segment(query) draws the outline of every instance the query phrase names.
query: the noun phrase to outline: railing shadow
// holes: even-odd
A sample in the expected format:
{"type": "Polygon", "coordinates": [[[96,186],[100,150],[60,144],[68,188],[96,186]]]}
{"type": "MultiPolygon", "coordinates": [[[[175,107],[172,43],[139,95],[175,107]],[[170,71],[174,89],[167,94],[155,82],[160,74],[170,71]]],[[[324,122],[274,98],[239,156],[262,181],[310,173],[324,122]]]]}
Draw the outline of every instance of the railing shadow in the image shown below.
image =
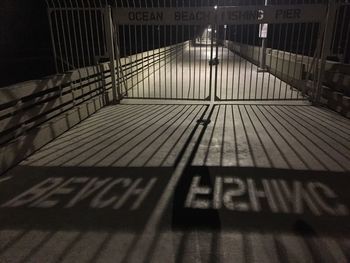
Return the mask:
{"type": "Polygon", "coordinates": [[[0,256],[4,260],[16,258],[20,262],[36,262],[48,259],[57,262],[76,258],[88,262],[113,260],[117,262],[163,262],[167,260],[181,262],[198,260],[205,262],[226,262],[234,257],[246,262],[264,261],[346,262],[349,258],[349,217],[350,197],[347,190],[349,149],[349,122],[326,111],[308,106],[258,105],[218,105],[211,108],[211,112],[206,112],[207,107],[198,105],[120,105],[106,108],[53,142],[10,172],[11,179],[0,183],[0,256]],[[191,152],[177,183],[171,184],[186,149],[191,152]],[[147,229],[156,214],[160,220],[152,230],[147,229]],[[148,239],[146,247],[139,244],[142,238],[148,239]],[[171,199],[165,199],[165,190],[170,191],[171,199]],[[208,114],[205,124],[201,127],[203,119],[204,114],[208,114]],[[166,200],[165,209],[158,205],[166,200]],[[89,250],[81,254],[88,245],[89,250]]]}

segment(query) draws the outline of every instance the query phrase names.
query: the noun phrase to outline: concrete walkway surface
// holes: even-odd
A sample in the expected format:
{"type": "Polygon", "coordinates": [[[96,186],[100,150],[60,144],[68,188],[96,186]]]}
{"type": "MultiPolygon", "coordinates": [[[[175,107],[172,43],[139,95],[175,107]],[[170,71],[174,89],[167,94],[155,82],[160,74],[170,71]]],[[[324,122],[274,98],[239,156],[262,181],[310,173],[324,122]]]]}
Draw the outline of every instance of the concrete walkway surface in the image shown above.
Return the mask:
{"type": "Polygon", "coordinates": [[[124,104],[106,107],[47,145],[0,178],[0,262],[195,262],[350,262],[350,195],[348,191],[350,170],[350,121],[328,110],[307,105],[211,104],[146,104],[124,104]]]}

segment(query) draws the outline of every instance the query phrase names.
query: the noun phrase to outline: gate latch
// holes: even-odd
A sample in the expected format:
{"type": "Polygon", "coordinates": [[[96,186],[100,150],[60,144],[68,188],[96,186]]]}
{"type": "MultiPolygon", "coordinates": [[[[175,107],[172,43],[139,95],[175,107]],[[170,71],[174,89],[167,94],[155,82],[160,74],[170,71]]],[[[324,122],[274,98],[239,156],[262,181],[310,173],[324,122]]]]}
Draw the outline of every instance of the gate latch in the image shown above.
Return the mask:
{"type": "Polygon", "coordinates": [[[219,60],[216,56],[215,58],[209,60],[209,64],[210,66],[219,65],[219,60]]]}

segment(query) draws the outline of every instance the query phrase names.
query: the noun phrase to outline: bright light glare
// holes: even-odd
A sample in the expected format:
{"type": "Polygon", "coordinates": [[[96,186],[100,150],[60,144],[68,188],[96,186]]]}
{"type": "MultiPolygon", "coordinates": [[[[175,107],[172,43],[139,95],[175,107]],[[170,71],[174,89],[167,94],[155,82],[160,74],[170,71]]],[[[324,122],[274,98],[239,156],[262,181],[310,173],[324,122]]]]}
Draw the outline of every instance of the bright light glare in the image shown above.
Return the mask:
{"type": "Polygon", "coordinates": [[[215,11],[218,7],[216,4],[214,7],[215,11]]]}
{"type": "Polygon", "coordinates": [[[210,32],[213,30],[210,28],[207,29],[209,33],[210,32]]]}

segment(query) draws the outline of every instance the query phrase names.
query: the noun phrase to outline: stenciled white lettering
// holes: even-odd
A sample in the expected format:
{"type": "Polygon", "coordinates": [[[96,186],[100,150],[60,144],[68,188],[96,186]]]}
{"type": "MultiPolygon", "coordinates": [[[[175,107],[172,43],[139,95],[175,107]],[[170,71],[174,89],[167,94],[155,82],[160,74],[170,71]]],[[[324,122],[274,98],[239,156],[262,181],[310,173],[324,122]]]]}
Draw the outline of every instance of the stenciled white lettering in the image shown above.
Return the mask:
{"type": "Polygon", "coordinates": [[[339,198],[331,188],[320,182],[307,182],[295,181],[287,182],[286,180],[264,179],[254,180],[250,178],[244,179],[236,177],[225,177],[217,176],[212,186],[201,182],[201,176],[195,176],[193,178],[184,204],[185,208],[202,209],[225,209],[233,211],[269,212],[274,213],[286,213],[301,214],[310,213],[315,216],[327,215],[336,216],[346,216],[350,214],[348,208],[345,204],[339,203],[339,198]]]}

